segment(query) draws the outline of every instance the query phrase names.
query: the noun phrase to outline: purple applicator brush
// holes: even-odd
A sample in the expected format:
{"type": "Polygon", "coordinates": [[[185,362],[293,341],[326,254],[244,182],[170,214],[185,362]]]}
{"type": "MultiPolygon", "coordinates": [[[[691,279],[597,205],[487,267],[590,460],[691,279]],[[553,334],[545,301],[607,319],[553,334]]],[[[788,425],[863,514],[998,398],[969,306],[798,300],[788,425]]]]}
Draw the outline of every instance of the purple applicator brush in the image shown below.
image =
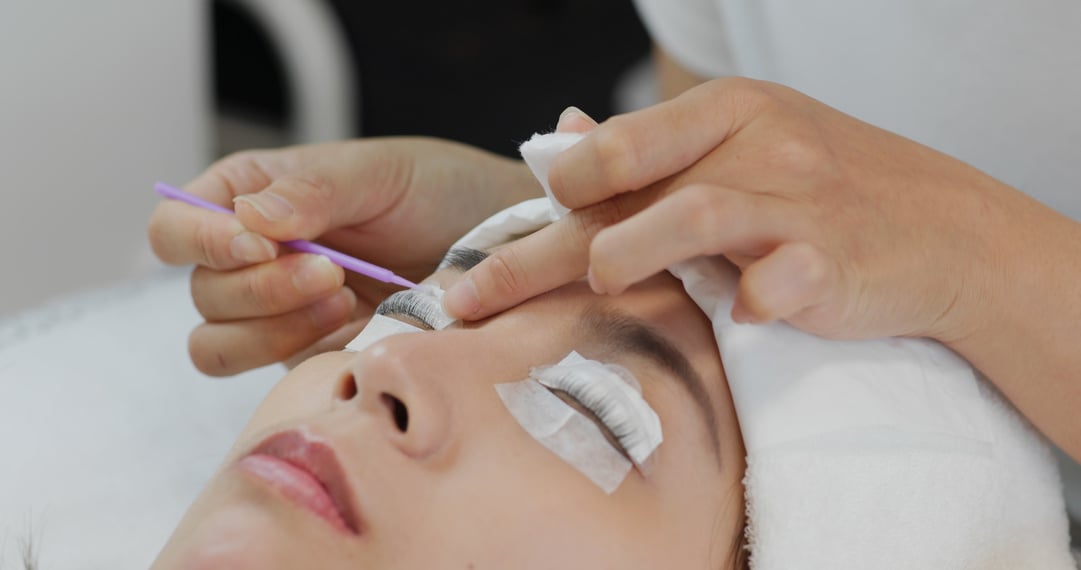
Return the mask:
{"type": "MultiPolygon", "coordinates": [[[[386,283],[390,283],[409,288],[414,288],[418,285],[397,275],[390,270],[350,256],[318,244],[303,240],[293,240],[280,243],[298,251],[326,256],[334,263],[345,269],[361,274],[386,283]]],[[[177,200],[195,206],[209,210],[232,215],[233,211],[202,199],[174,187],[158,182],[155,186],[155,191],[167,198],[177,200]]]]}

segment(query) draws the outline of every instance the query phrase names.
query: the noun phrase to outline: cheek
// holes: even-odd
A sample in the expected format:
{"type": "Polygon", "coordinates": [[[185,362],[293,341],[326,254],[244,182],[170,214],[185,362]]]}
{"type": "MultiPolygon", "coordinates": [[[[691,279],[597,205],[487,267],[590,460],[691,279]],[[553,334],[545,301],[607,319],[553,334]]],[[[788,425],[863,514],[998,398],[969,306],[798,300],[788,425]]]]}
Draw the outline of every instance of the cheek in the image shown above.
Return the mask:
{"type": "Polygon", "coordinates": [[[416,493],[401,497],[406,510],[413,511],[410,522],[403,521],[409,544],[397,544],[394,549],[409,559],[402,567],[428,567],[525,568],[665,568],[676,540],[667,545],[654,540],[655,510],[647,484],[629,479],[613,494],[608,496],[584,476],[524,433],[507,413],[496,408],[502,404],[494,397],[484,412],[473,413],[475,433],[456,451],[453,469],[431,478],[420,502],[416,493]]]}

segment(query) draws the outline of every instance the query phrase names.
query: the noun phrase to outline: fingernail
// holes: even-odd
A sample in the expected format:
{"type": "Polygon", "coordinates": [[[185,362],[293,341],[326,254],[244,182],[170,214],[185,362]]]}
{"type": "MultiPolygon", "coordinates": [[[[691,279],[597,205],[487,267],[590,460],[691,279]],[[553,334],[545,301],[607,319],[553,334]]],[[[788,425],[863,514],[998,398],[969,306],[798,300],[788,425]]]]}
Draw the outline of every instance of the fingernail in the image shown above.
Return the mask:
{"type": "Polygon", "coordinates": [[[273,244],[268,240],[262,236],[248,231],[235,235],[230,244],[231,253],[233,257],[247,263],[258,263],[268,261],[274,259],[276,254],[273,244]]]}
{"type": "Polygon", "coordinates": [[[564,129],[567,122],[572,119],[577,118],[583,118],[587,120],[592,121],[585,113],[578,108],[573,106],[569,106],[561,113],[556,127],[556,131],[560,131],[564,129]]]}
{"type": "Polygon", "coordinates": [[[480,309],[480,303],[476,288],[471,278],[466,277],[454,285],[447,291],[443,297],[443,306],[446,313],[452,317],[458,319],[468,317],[477,313],[480,309]]]}
{"type": "Polygon", "coordinates": [[[271,222],[284,220],[290,217],[294,213],[294,209],[288,201],[282,197],[270,191],[264,191],[259,193],[240,196],[234,198],[234,204],[239,203],[245,203],[249,205],[259,212],[264,218],[271,222]]]}
{"type": "Polygon", "coordinates": [[[327,330],[341,325],[348,321],[352,312],[355,302],[355,294],[346,286],[339,293],[313,304],[309,309],[309,316],[317,330],[327,330]]]}
{"type": "Polygon", "coordinates": [[[585,113],[575,106],[569,106],[562,111],[558,120],[562,121],[566,118],[576,115],[585,115],[585,113]]]}
{"type": "Polygon", "coordinates": [[[339,278],[340,272],[327,257],[320,255],[305,256],[296,269],[292,277],[294,285],[302,295],[313,295],[328,291],[341,285],[339,278]]]}

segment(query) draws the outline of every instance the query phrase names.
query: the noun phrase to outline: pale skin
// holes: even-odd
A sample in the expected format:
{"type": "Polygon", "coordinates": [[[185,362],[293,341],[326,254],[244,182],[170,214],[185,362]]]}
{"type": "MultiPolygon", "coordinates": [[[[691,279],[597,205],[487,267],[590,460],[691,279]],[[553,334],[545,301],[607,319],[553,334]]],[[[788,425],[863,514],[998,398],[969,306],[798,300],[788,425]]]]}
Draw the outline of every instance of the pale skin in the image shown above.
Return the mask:
{"type": "Polygon", "coordinates": [[[449,141],[419,138],[361,140],[240,153],[221,160],[185,187],[188,192],[236,211],[236,217],[205,211],[179,202],[163,201],[151,216],[147,234],[155,254],[166,263],[197,266],[191,277],[191,297],[205,321],[189,337],[189,351],[196,366],[206,374],[220,377],[280,361],[299,362],[311,354],[339,349],[360,330],[373,309],[394,287],[344,271],[318,256],[285,252],[273,240],[314,239],[415,280],[430,274],[451,242],[493,212],[536,195],[536,182],[520,163],[449,141]],[[291,212],[280,212],[280,201],[288,202],[291,212]]]}
{"type": "MultiPolygon", "coordinates": [[[[584,282],[571,283],[486,320],[441,330],[391,336],[357,354],[334,352],[316,356],[292,370],[267,397],[244,431],[225,464],[190,509],[153,568],[477,568],[732,568],[742,530],[744,453],[738,426],[709,324],[672,277],[659,274],[617,296],[597,298],[584,282]],[[497,396],[493,384],[525,379],[531,367],[558,362],[571,350],[625,366],[639,378],[644,396],[660,417],[665,435],[647,475],[634,470],[610,496],[522,430],[497,396]],[[359,535],[346,534],[236,467],[236,462],[269,434],[299,428],[331,444],[341,461],[363,523],[359,535]],[[606,339],[582,333],[576,318],[585,309],[619,310],[644,321],[679,348],[704,382],[716,424],[717,446],[696,403],[667,370],[630,351],[606,351],[606,339]],[[385,403],[384,394],[395,396],[408,410],[409,424],[403,432],[385,403]]],[[[446,269],[432,278],[446,287],[460,277],[458,270],[446,269]]]]}
{"type": "MultiPolygon", "coordinates": [[[[447,294],[446,310],[465,319],[481,319],[550,289],[586,276],[595,292],[614,294],[680,260],[699,255],[723,255],[743,271],[733,317],[740,322],[767,322],[782,319],[809,332],[833,338],[920,336],[938,339],[973,363],[1043,432],[1074,458],[1081,458],[1081,424],[1075,418],[1081,402],[1081,351],[1075,350],[1081,313],[1081,226],[1014,189],[951,157],[856,120],[795,91],[774,84],[742,79],[716,80],[692,87],[701,80],[661,55],[662,95],[679,95],[659,105],[597,124],[584,115],[570,111],[561,120],[560,129],[589,133],[585,139],[555,161],[548,180],[563,204],[578,209],[564,220],[490,258],[447,294]]],[[[192,336],[192,356],[205,372],[229,374],[312,347],[324,332],[293,328],[281,343],[251,343],[238,333],[230,345],[198,342],[199,330],[192,336]],[[214,365],[223,355],[209,346],[231,346],[238,355],[224,366],[214,365]]],[[[216,299],[224,306],[242,306],[247,297],[262,315],[275,298],[301,299],[284,276],[288,263],[275,260],[261,282],[251,272],[235,280],[220,274],[192,281],[197,307],[216,299]]],[[[184,253],[161,258],[178,263],[201,263],[191,228],[212,223],[204,212],[184,217],[162,205],[150,233],[175,237],[184,253]]],[[[309,238],[319,234],[285,231],[239,204],[238,218],[254,231],[277,238],[309,238]]],[[[497,168],[519,199],[539,192],[521,165],[509,163],[497,168]]],[[[211,313],[208,322],[236,330],[246,317],[211,313]]],[[[476,160],[469,174],[483,180],[489,167],[476,160]]],[[[259,192],[262,185],[233,185],[234,194],[259,192]]],[[[228,240],[205,238],[206,249],[227,248],[228,240]]],[[[188,188],[227,199],[229,191],[188,188]]],[[[395,229],[389,221],[379,235],[388,240],[395,229]]],[[[374,240],[380,251],[406,252],[374,240]]],[[[364,305],[353,316],[364,318],[364,305]]]]}

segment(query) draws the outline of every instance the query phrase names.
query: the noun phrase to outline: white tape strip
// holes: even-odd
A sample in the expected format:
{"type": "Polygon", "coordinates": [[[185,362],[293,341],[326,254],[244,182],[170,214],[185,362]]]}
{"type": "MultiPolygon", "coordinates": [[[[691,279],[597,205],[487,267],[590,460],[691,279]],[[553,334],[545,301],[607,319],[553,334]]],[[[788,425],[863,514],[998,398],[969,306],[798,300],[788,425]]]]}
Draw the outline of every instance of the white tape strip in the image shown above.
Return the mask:
{"type": "Polygon", "coordinates": [[[641,395],[641,387],[631,372],[620,366],[588,359],[573,351],[557,365],[535,369],[530,375],[546,386],[569,393],[597,415],[607,425],[624,426],[630,430],[620,441],[633,462],[639,466],[644,465],[663,440],[661,423],[656,413],[641,395]]]}
{"type": "Polygon", "coordinates": [[[529,379],[523,381],[496,385],[495,389],[508,409],[525,431],[544,446],[587,477],[607,494],[611,494],[623,481],[632,467],[632,463],[610,444],[595,423],[587,418],[535,380],[529,379]]]}

